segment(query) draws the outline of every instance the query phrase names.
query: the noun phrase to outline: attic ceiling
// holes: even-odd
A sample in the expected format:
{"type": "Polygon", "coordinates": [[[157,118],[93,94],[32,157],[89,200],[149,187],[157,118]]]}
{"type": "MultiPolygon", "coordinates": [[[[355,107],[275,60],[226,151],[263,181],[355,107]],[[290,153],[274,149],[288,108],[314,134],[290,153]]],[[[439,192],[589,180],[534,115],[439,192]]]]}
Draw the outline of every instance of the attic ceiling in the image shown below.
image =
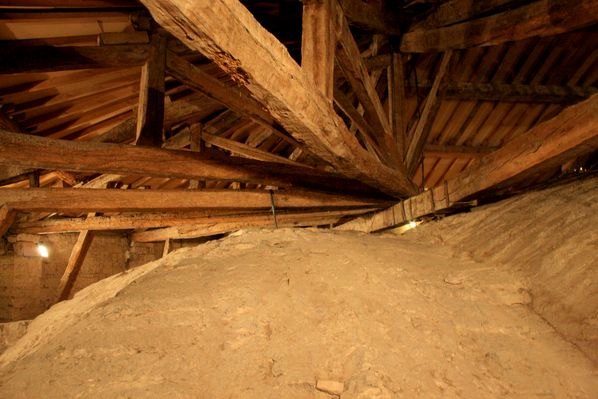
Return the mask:
{"type": "MultiPolygon", "coordinates": [[[[436,187],[479,165],[486,156],[525,136],[531,129],[558,116],[563,110],[592,96],[598,91],[598,65],[596,0],[580,1],[575,12],[582,8],[590,15],[576,24],[565,21],[562,29],[543,31],[541,26],[521,40],[494,39],[493,45],[453,45],[448,51],[436,51],[435,30],[456,27],[542,4],[547,1],[496,0],[478,3],[464,0],[387,2],[350,0],[339,3],[348,24],[350,37],[336,46],[331,107],[353,137],[373,167],[403,171],[405,187],[388,190],[389,184],[370,181],[367,168],[337,154],[327,157],[290,126],[279,106],[265,105],[252,81],[248,84],[212,57],[187,46],[187,39],[154,18],[165,2],[142,1],[14,1],[0,6],[0,114],[3,130],[38,137],[82,143],[117,143],[122,147],[98,147],[97,159],[107,161],[98,167],[93,150],[66,146],[51,157],[19,154],[0,154],[0,189],[55,188],[69,193],[74,188],[217,192],[226,203],[228,193],[264,193],[263,201],[253,207],[241,204],[218,207],[150,207],[146,212],[177,211],[180,224],[205,218],[231,223],[244,213],[267,218],[273,211],[293,225],[333,225],[359,214],[388,207],[396,197],[403,198],[436,187]],[[155,44],[156,36],[163,36],[168,56],[164,86],[163,140],[159,147],[203,154],[224,171],[202,173],[200,161],[176,168],[171,158],[161,158],[160,149],[128,151],[136,141],[134,125],[139,124],[139,105],[142,69],[155,44]],[[404,121],[404,164],[398,166],[379,131],[393,110],[397,108],[404,121]],[[400,58],[403,97],[393,109],[393,67],[400,58]],[[434,51],[402,51],[421,31],[429,35],[417,43],[425,43],[434,51]],[[294,196],[299,191],[304,198],[287,207],[277,205],[279,192],[294,196]],[[157,167],[130,167],[125,161],[153,156],[157,167]],[[425,139],[409,159],[408,143],[418,133],[425,139]],[[74,150],[89,157],[68,163],[74,150]],[[360,65],[364,65],[368,82],[359,82],[360,65]],[[354,42],[360,60],[348,58],[354,42]],[[197,83],[197,77],[208,77],[208,82],[197,83]],[[228,171],[241,173],[236,181],[228,171]]],[[[313,1],[241,1],[261,26],[274,35],[297,64],[302,65],[302,9],[313,1]]],[[[19,212],[13,231],[38,223],[68,220],[74,226],[75,218],[102,217],[108,222],[115,215],[134,218],[135,207],[110,208],[90,216],[92,209],[72,207],[42,211],[32,208],[19,212]]],[[[559,165],[527,177],[527,184],[549,179],[562,170],[559,165]]],[[[52,143],[33,141],[30,150],[54,152],[52,143]]],[[[152,228],[173,226],[170,221],[145,225],[152,228]]],[[[130,231],[148,228],[132,222],[130,231]]],[[[583,153],[584,157],[596,150],[594,146],[583,153]]]]}

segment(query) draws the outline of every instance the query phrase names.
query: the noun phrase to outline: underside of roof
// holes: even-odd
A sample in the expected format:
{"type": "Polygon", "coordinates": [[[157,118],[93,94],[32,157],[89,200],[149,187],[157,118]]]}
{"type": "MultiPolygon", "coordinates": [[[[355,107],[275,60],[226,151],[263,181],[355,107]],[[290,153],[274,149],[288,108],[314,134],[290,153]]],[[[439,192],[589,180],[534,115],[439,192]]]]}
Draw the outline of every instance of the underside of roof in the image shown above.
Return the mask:
{"type": "Polygon", "coordinates": [[[138,239],[150,241],[218,234],[246,226],[289,226],[338,225],[358,216],[401,206],[402,217],[386,218],[380,229],[465,203],[480,193],[501,193],[547,181],[564,173],[580,173],[596,167],[598,66],[598,0],[552,2],[547,0],[409,0],[390,2],[353,0],[215,1],[153,0],[131,1],[71,1],[15,0],[0,6],[0,206],[0,232],[41,233],[93,230],[128,230],[138,239]],[[404,210],[409,199],[425,196],[426,204],[421,211],[404,210]]]}

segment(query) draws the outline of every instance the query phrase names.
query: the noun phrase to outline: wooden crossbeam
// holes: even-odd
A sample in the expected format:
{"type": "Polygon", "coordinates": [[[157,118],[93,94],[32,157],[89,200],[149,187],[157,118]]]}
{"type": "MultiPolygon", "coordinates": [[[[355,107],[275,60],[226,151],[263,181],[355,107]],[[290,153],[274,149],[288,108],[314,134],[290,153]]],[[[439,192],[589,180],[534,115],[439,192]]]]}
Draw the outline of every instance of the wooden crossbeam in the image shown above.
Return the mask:
{"type": "Polygon", "coordinates": [[[377,141],[380,145],[384,155],[384,158],[388,165],[394,167],[399,167],[401,158],[389,124],[388,118],[368,71],[364,64],[358,47],[346,21],[342,15],[339,15],[340,21],[340,32],[337,47],[336,58],[343,74],[348,81],[365,111],[365,118],[369,123],[373,129],[377,141]]]}
{"type": "Polygon", "coordinates": [[[487,155],[474,167],[470,167],[455,177],[431,189],[397,204],[385,210],[366,217],[357,218],[339,227],[344,230],[356,230],[370,232],[402,224],[415,219],[450,207],[461,201],[468,200],[474,195],[499,185],[507,185],[535,173],[562,165],[568,160],[594,152],[598,147],[598,93],[584,102],[568,107],[552,119],[539,124],[511,141],[498,150],[487,155]]]}
{"type": "Polygon", "coordinates": [[[356,138],[351,134],[325,97],[314,91],[307,75],[290,56],[285,48],[274,36],[267,32],[240,2],[225,0],[202,0],[191,2],[184,0],[141,0],[158,23],[192,49],[199,51],[214,62],[234,80],[245,87],[267,112],[296,139],[306,145],[315,155],[331,164],[341,174],[364,182],[394,196],[404,196],[414,192],[416,187],[405,174],[382,165],[360,145],[356,138]]]}
{"type": "MultiPolygon", "coordinates": [[[[128,190],[106,189],[106,190],[75,188],[50,189],[46,188],[26,189],[7,189],[0,190],[0,203],[15,211],[32,212],[149,212],[172,211],[191,211],[209,209],[270,209],[272,205],[271,195],[268,191],[213,190],[198,191],[194,190],[128,190]]],[[[379,200],[302,190],[293,192],[278,190],[274,195],[277,207],[282,209],[289,208],[321,207],[328,208],[343,207],[350,208],[380,206],[386,202],[379,200]]]]}
{"type": "Polygon", "coordinates": [[[448,51],[443,54],[442,59],[431,89],[427,96],[420,116],[409,139],[409,145],[406,152],[405,159],[406,168],[409,176],[413,175],[421,158],[423,150],[439,105],[439,93],[440,85],[444,77],[448,70],[452,52],[448,51]]]}
{"type": "Polygon", "coordinates": [[[336,39],[335,24],[337,18],[335,4],[336,0],[312,1],[303,1],[302,26],[302,40],[301,67],[320,91],[331,101],[333,97],[333,87],[334,59],[336,39]]]}
{"type": "MultiPolygon", "coordinates": [[[[201,212],[171,213],[125,214],[110,216],[98,216],[82,218],[61,218],[19,223],[13,227],[17,234],[46,234],[76,232],[84,230],[104,231],[136,229],[160,228],[187,225],[204,226],[226,223],[248,223],[268,221],[272,222],[272,211],[261,211],[247,210],[243,212],[236,210],[210,210],[201,212]]],[[[347,216],[364,214],[379,209],[375,207],[366,207],[368,208],[319,211],[302,210],[298,211],[277,211],[277,217],[284,221],[317,220],[328,218],[339,218],[347,216]]]]}
{"type": "Polygon", "coordinates": [[[538,36],[549,36],[570,31],[594,24],[598,21],[598,0],[537,0],[530,4],[487,17],[472,20],[434,29],[419,28],[405,33],[402,37],[400,48],[402,52],[422,52],[445,51],[451,49],[460,49],[481,46],[495,45],[510,41],[516,41],[538,36]]]}
{"type": "Polygon", "coordinates": [[[37,46],[21,46],[20,45],[0,45],[0,74],[42,72],[46,72],[81,69],[122,67],[141,66],[146,62],[149,50],[149,45],[119,45],[100,47],[102,46],[66,46],[58,47],[41,45],[37,46]]]}
{"type": "Polygon", "coordinates": [[[139,98],[137,116],[136,139],[135,144],[156,147],[161,147],[163,140],[164,116],[165,67],[166,61],[166,50],[167,38],[165,34],[158,33],[153,35],[147,62],[143,65],[140,83],[139,98]]]}
{"type": "Polygon", "coordinates": [[[66,141],[13,133],[0,130],[0,145],[2,149],[0,164],[9,164],[42,169],[57,169],[78,172],[99,173],[207,180],[234,181],[287,187],[292,186],[316,187],[329,190],[354,190],[365,192],[368,188],[360,183],[337,177],[333,174],[306,167],[290,166],[281,169],[278,163],[263,162],[237,157],[230,157],[213,153],[193,153],[189,151],[171,150],[116,144],[66,141]]]}

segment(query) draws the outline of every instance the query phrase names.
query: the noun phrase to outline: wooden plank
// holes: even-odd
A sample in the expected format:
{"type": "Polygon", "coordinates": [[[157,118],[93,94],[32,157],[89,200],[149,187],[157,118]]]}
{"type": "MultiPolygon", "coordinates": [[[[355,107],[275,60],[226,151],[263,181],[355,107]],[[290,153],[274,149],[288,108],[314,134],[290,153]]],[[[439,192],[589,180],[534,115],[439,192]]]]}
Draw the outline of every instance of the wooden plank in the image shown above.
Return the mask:
{"type": "Polygon", "coordinates": [[[435,29],[418,29],[405,33],[402,37],[400,48],[402,52],[421,52],[444,51],[451,49],[460,49],[481,46],[495,45],[510,41],[517,41],[538,36],[549,36],[570,31],[594,24],[598,21],[598,0],[537,0],[530,4],[494,15],[435,29]]]}
{"type": "Polygon", "coordinates": [[[0,65],[0,74],[42,72],[97,68],[106,68],[140,66],[146,62],[149,50],[149,45],[118,45],[102,47],[96,46],[66,46],[58,47],[38,45],[34,46],[0,45],[0,57],[3,61],[0,65]]]}
{"type": "Polygon", "coordinates": [[[307,76],[290,56],[286,48],[274,36],[267,32],[240,2],[227,0],[202,0],[190,2],[186,0],[141,0],[159,24],[192,49],[199,51],[217,64],[234,80],[245,87],[276,121],[298,140],[306,145],[315,155],[331,164],[341,174],[361,181],[394,196],[404,196],[414,192],[417,188],[404,174],[381,164],[363,148],[346,127],[331,105],[321,94],[314,92],[307,76]]]}
{"type": "Polygon", "coordinates": [[[5,0],[1,3],[5,6],[24,8],[30,7],[35,8],[43,7],[44,8],[56,8],[54,9],[65,8],[69,9],[76,8],[130,8],[139,7],[138,1],[130,0],[57,0],[5,0]]]}
{"type": "Polygon", "coordinates": [[[400,27],[401,23],[399,17],[391,10],[386,7],[387,2],[375,1],[349,0],[339,0],[344,14],[350,23],[357,26],[382,33],[395,36],[401,34],[400,27]]]}
{"type": "MultiPolygon", "coordinates": [[[[238,210],[211,210],[199,212],[169,213],[123,214],[111,216],[99,216],[83,218],[60,218],[18,223],[13,229],[20,233],[35,234],[46,234],[76,232],[87,230],[101,231],[158,228],[186,225],[211,225],[223,223],[244,223],[259,222],[265,220],[271,220],[272,214],[270,210],[264,211],[246,210],[242,212],[238,210]]],[[[282,216],[284,220],[292,221],[306,219],[340,218],[346,216],[365,214],[380,209],[375,207],[366,207],[366,208],[323,211],[300,210],[296,211],[277,211],[277,217],[282,216]]]]}
{"type": "Polygon", "coordinates": [[[92,242],[94,233],[88,230],[80,232],[76,242],[72,250],[65,270],[60,280],[58,291],[58,298],[57,302],[63,301],[69,298],[70,295],[75,282],[92,242]]]}
{"type": "Polygon", "coordinates": [[[497,150],[499,147],[477,147],[457,145],[440,145],[426,144],[424,147],[424,157],[442,158],[455,159],[461,158],[466,159],[478,158],[497,150]]]}
{"type": "Polygon", "coordinates": [[[0,145],[2,149],[0,164],[6,164],[45,169],[57,169],[77,172],[100,173],[190,179],[232,181],[271,185],[283,187],[297,186],[316,187],[327,190],[354,190],[362,192],[369,191],[367,186],[316,169],[289,165],[282,169],[278,163],[263,162],[237,157],[231,157],[214,153],[193,153],[189,151],[170,150],[119,144],[76,142],[12,133],[0,130],[0,145]]]}
{"type": "Polygon", "coordinates": [[[406,152],[405,159],[405,163],[407,171],[410,177],[414,174],[423,152],[423,148],[425,144],[434,120],[439,103],[438,93],[440,88],[440,85],[448,69],[452,51],[447,51],[442,55],[442,59],[431,89],[427,96],[420,116],[414,128],[414,131],[410,138],[409,145],[406,152]]]}
{"type": "Polygon", "coordinates": [[[15,219],[17,212],[9,207],[5,205],[0,205],[0,237],[4,236],[8,230],[12,225],[15,219]]]}
{"type": "MultiPolygon", "coordinates": [[[[271,209],[271,194],[266,191],[216,190],[197,191],[193,190],[109,190],[64,188],[58,189],[39,188],[33,189],[6,189],[0,190],[0,204],[4,204],[15,211],[34,212],[139,212],[166,211],[190,211],[208,209],[271,209]]],[[[310,191],[286,191],[280,190],[275,193],[276,203],[279,208],[333,207],[343,207],[350,208],[380,206],[385,201],[310,191]]]]}
{"type": "Polygon", "coordinates": [[[384,154],[384,159],[390,167],[399,167],[401,158],[394,139],[392,133],[388,118],[368,71],[364,64],[358,47],[349,28],[348,24],[342,15],[340,15],[340,32],[337,45],[336,58],[343,74],[349,83],[365,111],[365,118],[371,125],[384,154]]]}
{"type": "Polygon", "coordinates": [[[410,26],[410,30],[433,29],[472,19],[482,14],[486,14],[489,12],[496,13],[504,11],[504,6],[517,2],[519,0],[450,0],[441,4],[427,14],[425,18],[416,22],[410,26]]]}
{"type": "Polygon", "coordinates": [[[393,136],[398,150],[399,158],[402,162],[406,152],[407,134],[407,118],[406,93],[405,91],[406,83],[403,58],[401,53],[396,52],[391,55],[391,63],[388,69],[388,81],[389,119],[393,136]]]}
{"type": "Polygon", "coordinates": [[[317,1],[312,0],[303,2],[301,52],[301,66],[307,75],[321,92],[331,101],[333,97],[333,86],[334,60],[336,39],[335,24],[335,9],[334,5],[336,0],[329,0],[317,1]]]}
{"type": "Polygon", "coordinates": [[[147,62],[143,66],[140,82],[139,99],[137,115],[136,140],[136,144],[155,147],[160,147],[163,141],[164,115],[165,68],[166,60],[166,50],[167,38],[165,34],[153,34],[147,62]]]}
{"type": "Polygon", "coordinates": [[[589,99],[567,108],[553,118],[537,125],[514,139],[498,150],[487,155],[474,166],[468,168],[455,177],[431,189],[370,216],[358,218],[338,227],[343,230],[356,230],[370,232],[402,224],[420,217],[448,208],[461,201],[470,199],[475,195],[499,185],[504,186],[534,174],[562,165],[568,160],[594,152],[598,149],[598,93],[589,99]]]}

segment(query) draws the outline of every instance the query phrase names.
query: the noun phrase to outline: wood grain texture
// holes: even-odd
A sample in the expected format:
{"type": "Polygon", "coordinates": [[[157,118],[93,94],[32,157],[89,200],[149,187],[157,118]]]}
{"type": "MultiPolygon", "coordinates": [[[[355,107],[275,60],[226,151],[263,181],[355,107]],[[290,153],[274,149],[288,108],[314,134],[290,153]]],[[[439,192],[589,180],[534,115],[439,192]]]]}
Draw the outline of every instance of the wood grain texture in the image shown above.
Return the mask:
{"type": "Polygon", "coordinates": [[[58,292],[58,298],[57,302],[68,299],[70,295],[75,282],[92,242],[94,233],[91,231],[86,230],[80,232],[71,252],[67,265],[59,283],[58,292]]]}
{"type": "Polygon", "coordinates": [[[162,27],[193,49],[201,52],[222,68],[234,80],[245,87],[252,95],[273,117],[282,126],[296,139],[306,145],[315,155],[333,165],[339,173],[364,182],[395,196],[405,196],[415,191],[415,185],[403,174],[381,164],[363,149],[338,116],[329,102],[290,56],[285,47],[272,35],[266,31],[243,5],[236,0],[199,1],[171,0],[144,0],[143,3],[162,27]]]}

